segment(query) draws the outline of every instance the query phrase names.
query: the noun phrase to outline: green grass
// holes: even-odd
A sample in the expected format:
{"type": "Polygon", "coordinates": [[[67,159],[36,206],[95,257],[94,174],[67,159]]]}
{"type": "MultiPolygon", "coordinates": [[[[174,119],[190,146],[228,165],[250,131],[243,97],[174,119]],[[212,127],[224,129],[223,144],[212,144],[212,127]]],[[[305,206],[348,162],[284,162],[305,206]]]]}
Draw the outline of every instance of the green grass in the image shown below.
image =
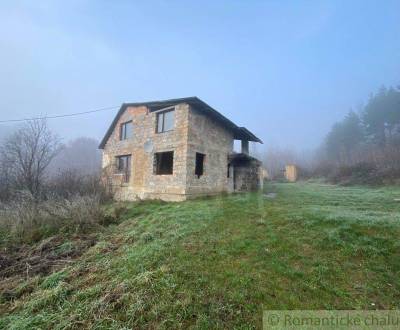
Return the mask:
{"type": "Polygon", "coordinates": [[[340,187],[315,183],[293,184],[269,184],[266,189],[278,193],[275,199],[264,198],[261,194],[243,194],[175,203],[152,202],[130,203],[121,223],[107,228],[100,236],[99,242],[71,265],[47,277],[30,279],[26,285],[35,287],[15,301],[3,304],[0,328],[20,329],[43,328],[56,329],[83,328],[101,329],[140,328],[233,328],[242,329],[261,328],[262,309],[400,309],[400,203],[393,200],[400,197],[400,187],[378,188],[340,187]]]}

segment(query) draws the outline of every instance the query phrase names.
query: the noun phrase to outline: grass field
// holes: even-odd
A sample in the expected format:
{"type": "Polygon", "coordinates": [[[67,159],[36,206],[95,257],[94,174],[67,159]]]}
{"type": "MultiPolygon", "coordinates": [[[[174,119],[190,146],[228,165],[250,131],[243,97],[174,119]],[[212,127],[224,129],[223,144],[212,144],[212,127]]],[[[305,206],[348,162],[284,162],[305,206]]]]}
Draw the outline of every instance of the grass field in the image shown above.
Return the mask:
{"type": "Polygon", "coordinates": [[[400,309],[400,201],[400,188],[352,188],[310,183],[268,184],[265,190],[276,193],[276,198],[268,198],[261,194],[248,194],[216,197],[179,203],[147,202],[126,204],[127,210],[121,217],[121,222],[98,234],[97,243],[63,269],[48,276],[38,276],[26,279],[15,288],[16,298],[2,300],[0,316],[0,328],[24,329],[37,327],[57,329],[80,328],[104,329],[113,328],[233,328],[242,329],[261,328],[262,309],[400,309]]]}

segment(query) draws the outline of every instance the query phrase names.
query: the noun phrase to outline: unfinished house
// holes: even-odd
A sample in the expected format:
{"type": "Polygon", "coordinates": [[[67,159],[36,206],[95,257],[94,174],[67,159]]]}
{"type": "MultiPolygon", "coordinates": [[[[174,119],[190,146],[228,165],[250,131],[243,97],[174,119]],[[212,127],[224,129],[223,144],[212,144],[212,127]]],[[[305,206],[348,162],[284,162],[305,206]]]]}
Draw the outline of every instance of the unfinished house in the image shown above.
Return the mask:
{"type": "Polygon", "coordinates": [[[118,200],[159,199],[171,201],[180,201],[194,197],[229,192],[253,191],[261,188],[262,183],[261,162],[249,155],[249,141],[262,143],[262,141],[244,127],[239,127],[197,97],[161,101],[123,104],[101,142],[100,147],[103,151],[102,165],[103,169],[103,178],[118,200]],[[241,140],[241,153],[234,153],[234,140],[241,140]]]}

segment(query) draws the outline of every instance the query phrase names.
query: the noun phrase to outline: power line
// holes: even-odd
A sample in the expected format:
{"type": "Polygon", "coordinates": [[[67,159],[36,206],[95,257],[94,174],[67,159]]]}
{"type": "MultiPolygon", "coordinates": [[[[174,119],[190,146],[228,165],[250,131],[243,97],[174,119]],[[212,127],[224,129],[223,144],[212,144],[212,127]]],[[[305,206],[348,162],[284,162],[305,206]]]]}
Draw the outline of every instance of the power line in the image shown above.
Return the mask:
{"type": "Polygon", "coordinates": [[[120,107],[118,106],[115,106],[111,107],[107,107],[83,112],[68,114],[57,115],[49,116],[36,117],[19,119],[4,120],[0,120],[0,123],[17,122],[28,121],[45,119],[49,119],[60,118],[69,117],[87,114],[92,113],[115,109],[120,107]]]}

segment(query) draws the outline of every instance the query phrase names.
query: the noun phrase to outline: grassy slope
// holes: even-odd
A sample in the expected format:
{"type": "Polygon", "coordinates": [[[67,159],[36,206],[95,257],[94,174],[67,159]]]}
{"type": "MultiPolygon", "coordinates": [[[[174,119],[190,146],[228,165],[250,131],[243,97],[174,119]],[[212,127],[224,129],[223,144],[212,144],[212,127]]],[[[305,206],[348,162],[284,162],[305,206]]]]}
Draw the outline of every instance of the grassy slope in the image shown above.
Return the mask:
{"type": "Polygon", "coordinates": [[[270,185],[267,189],[278,192],[277,199],[268,199],[256,194],[228,196],[177,203],[148,202],[128,205],[129,209],[122,224],[108,228],[97,244],[78,260],[63,270],[44,278],[31,279],[24,285],[34,287],[33,291],[10,305],[4,305],[0,327],[21,328],[37,327],[44,328],[136,328],[140,327],[161,328],[195,327],[200,328],[261,328],[262,309],[384,309],[400,308],[400,203],[393,200],[400,197],[400,188],[347,188],[324,185],[299,183],[270,185]]]}

